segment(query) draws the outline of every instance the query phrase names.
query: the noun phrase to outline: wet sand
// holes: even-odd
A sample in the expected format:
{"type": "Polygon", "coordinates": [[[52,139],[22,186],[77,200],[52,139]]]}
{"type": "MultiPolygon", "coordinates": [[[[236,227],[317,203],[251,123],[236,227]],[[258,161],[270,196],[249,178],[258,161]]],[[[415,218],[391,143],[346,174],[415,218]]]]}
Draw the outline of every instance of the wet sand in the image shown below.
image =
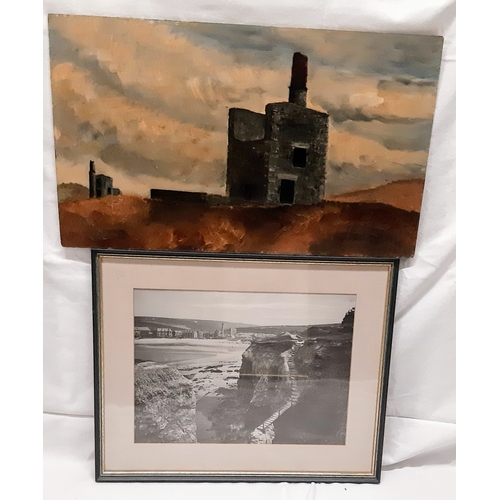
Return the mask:
{"type": "Polygon", "coordinates": [[[242,354],[251,343],[218,339],[142,339],[135,341],[135,360],[140,361],[150,361],[168,364],[176,367],[178,371],[193,383],[196,396],[196,421],[198,442],[219,442],[216,433],[212,428],[212,422],[210,416],[214,410],[223,400],[222,391],[236,388],[241,364],[242,354]]]}
{"type": "Polygon", "coordinates": [[[185,376],[193,382],[197,395],[197,400],[205,396],[216,396],[219,388],[230,388],[235,386],[238,378],[242,354],[248,346],[249,342],[232,341],[221,339],[143,339],[135,341],[135,360],[151,361],[173,365],[185,376]]]}
{"type": "Polygon", "coordinates": [[[241,359],[242,352],[248,347],[249,343],[219,339],[141,339],[135,341],[135,358],[144,361],[152,361],[170,364],[177,366],[182,365],[187,365],[191,363],[200,361],[206,358],[214,358],[215,361],[232,361],[237,359],[241,359]]]}

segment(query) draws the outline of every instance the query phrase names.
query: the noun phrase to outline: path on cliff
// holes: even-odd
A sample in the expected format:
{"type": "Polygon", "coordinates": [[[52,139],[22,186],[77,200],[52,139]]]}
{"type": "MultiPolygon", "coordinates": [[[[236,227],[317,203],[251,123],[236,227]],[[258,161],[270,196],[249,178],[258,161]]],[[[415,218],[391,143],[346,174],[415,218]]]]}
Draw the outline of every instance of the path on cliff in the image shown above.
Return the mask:
{"type": "MultiPolygon", "coordinates": [[[[261,424],[255,428],[255,429],[250,435],[256,437],[262,435],[268,435],[273,423],[286,411],[297,403],[300,394],[297,383],[298,372],[297,372],[294,360],[295,355],[297,351],[304,343],[304,341],[295,340],[294,344],[290,350],[286,351],[282,354],[289,369],[289,374],[291,385],[290,395],[288,401],[261,424]]],[[[272,439],[269,440],[272,444],[272,439]]]]}

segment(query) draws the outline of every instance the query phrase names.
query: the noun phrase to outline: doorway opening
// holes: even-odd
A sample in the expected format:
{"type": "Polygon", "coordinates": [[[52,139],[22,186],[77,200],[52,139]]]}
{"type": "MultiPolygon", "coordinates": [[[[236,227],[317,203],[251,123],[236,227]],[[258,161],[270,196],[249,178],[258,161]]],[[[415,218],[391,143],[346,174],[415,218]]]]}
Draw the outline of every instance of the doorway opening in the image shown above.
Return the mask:
{"type": "Polygon", "coordinates": [[[294,201],[295,181],[291,180],[283,179],[281,181],[279,194],[280,196],[280,203],[285,204],[292,204],[294,201]]]}

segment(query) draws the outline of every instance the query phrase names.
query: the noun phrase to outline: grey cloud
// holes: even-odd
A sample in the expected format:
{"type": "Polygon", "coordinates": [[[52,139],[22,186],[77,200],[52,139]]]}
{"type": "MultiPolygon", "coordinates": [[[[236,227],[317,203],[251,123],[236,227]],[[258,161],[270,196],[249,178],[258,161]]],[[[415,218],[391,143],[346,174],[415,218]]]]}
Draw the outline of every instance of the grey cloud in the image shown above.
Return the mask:
{"type": "Polygon", "coordinates": [[[426,43],[418,43],[419,39],[424,39],[422,36],[413,35],[413,36],[402,37],[394,43],[394,48],[400,52],[400,58],[394,62],[394,67],[402,70],[402,73],[412,75],[421,78],[430,78],[437,79],[436,65],[438,67],[441,57],[443,42],[443,38],[435,36],[431,37],[425,37],[426,43]],[[435,61],[435,65],[430,65],[429,61],[435,61]]]}
{"type": "Polygon", "coordinates": [[[320,30],[278,28],[234,25],[190,23],[177,25],[172,29],[180,35],[185,36],[198,45],[210,46],[239,58],[245,57],[245,63],[261,64],[265,63],[285,68],[289,67],[291,54],[297,50],[308,55],[311,64],[327,66],[355,74],[405,77],[437,80],[439,72],[443,39],[437,36],[431,36],[320,30]],[[329,46],[332,50],[321,50],[329,46]]]}
{"type": "Polygon", "coordinates": [[[430,120],[425,120],[418,118],[411,118],[376,114],[378,113],[371,113],[367,110],[359,107],[352,108],[347,105],[342,105],[338,106],[318,99],[313,102],[322,107],[329,115],[332,123],[342,123],[351,120],[361,122],[369,122],[376,121],[388,124],[415,124],[423,121],[427,122],[430,120]]]}
{"type": "MultiPolygon", "coordinates": [[[[52,67],[58,63],[63,62],[70,62],[83,69],[92,75],[92,80],[97,84],[106,87],[119,93],[123,93],[125,90],[117,74],[111,72],[101,66],[97,58],[86,56],[82,56],[81,51],[55,29],[49,29],[50,51],[50,56],[52,67]]],[[[135,97],[140,97],[138,93],[135,97]]]]}
{"type": "Polygon", "coordinates": [[[412,123],[390,122],[383,122],[379,120],[367,120],[361,121],[347,121],[336,127],[337,129],[367,138],[378,142],[388,149],[393,150],[420,151],[424,151],[428,150],[432,128],[432,120],[419,120],[412,123]]]}
{"type": "MultiPolygon", "coordinates": [[[[406,86],[410,85],[414,85],[418,87],[436,87],[436,82],[433,80],[420,80],[401,77],[395,77],[393,81],[402,84],[406,86]]],[[[383,86],[393,83],[389,80],[382,80],[379,84],[379,88],[386,88],[383,86]]]]}
{"type": "Polygon", "coordinates": [[[389,90],[417,92],[422,92],[421,87],[428,87],[430,92],[432,90],[436,91],[437,87],[436,81],[431,80],[419,79],[413,79],[401,77],[396,77],[391,80],[382,80],[378,83],[377,88],[381,90],[389,90]]]}
{"type": "Polygon", "coordinates": [[[148,158],[134,151],[119,143],[115,143],[101,150],[98,154],[99,158],[104,162],[118,169],[129,177],[133,177],[144,175],[155,178],[172,180],[177,181],[182,178],[186,183],[205,184],[217,187],[225,177],[225,164],[222,160],[206,163],[198,161],[189,164],[182,158],[176,157],[173,153],[166,150],[161,158],[148,158]]]}
{"type": "Polygon", "coordinates": [[[78,135],[82,142],[88,142],[92,141],[97,144],[101,147],[108,147],[117,143],[118,143],[117,132],[117,127],[115,126],[105,124],[105,131],[101,132],[94,127],[91,123],[87,121],[79,124],[78,129],[78,135]]]}
{"type": "Polygon", "coordinates": [[[265,63],[271,67],[290,67],[291,55],[295,50],[292,44],[282,39],[278,28],[243,25],[200,23],[180,23],[172,26],[171,32],[187,38],[196,45],[210,47],[214,49],[233,56],[236,63],[256,64],[260,66],[265,63]]]}

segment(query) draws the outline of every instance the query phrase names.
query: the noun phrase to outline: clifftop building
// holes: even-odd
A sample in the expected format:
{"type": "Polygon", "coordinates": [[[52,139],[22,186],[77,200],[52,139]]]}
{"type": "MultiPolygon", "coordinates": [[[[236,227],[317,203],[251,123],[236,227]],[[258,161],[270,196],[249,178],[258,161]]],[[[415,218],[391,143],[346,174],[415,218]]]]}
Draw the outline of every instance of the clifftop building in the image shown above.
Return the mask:
{"type": "Polygon", "coordinates": [[[231,200],[268,204],[312,204],[320,202],[324,198],[324,193],[328,139],[328,115],[306,107],[308,58],[300,53],[294,53],[288,102],[269,103],[262,114],[239,108],[229,109],[228,132],[227,177],[226,184],[227,194],[231,200]]]}
{"type": "Polygon", "coordinates": [[[113,196],[120,195],[121,193],[120,189],[113,187],[113,179],[110,177],[103,174],[96,174],[95,170],[94,161],[90,159],[89,168],[89,198],[99,198],[107,196],[113,196]]]}

